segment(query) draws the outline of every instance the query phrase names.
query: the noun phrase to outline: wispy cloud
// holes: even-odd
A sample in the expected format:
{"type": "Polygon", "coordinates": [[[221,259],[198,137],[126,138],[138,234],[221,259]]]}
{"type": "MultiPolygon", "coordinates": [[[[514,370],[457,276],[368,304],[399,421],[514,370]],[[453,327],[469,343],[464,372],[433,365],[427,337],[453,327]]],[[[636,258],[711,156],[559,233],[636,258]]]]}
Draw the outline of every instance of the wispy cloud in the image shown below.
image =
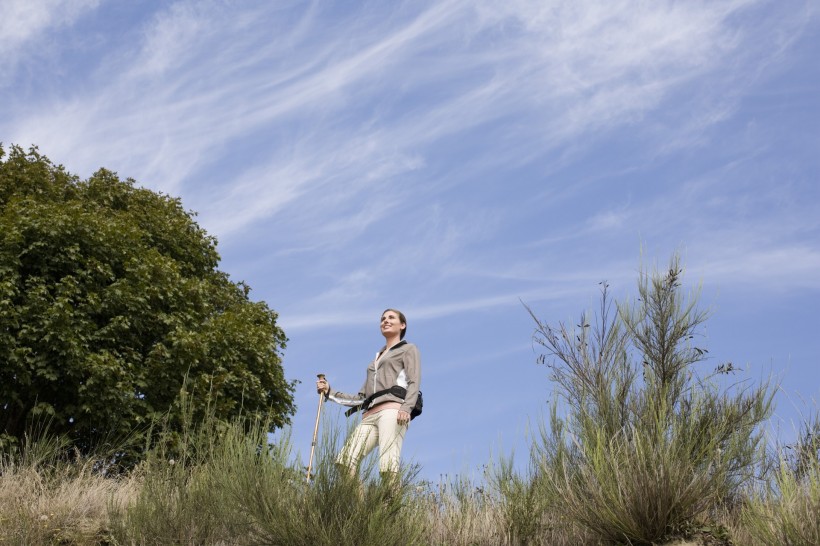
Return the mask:
{"type": "MultiPolygon", "coordinates": [[[[108,58],[99,60],[101,71],[95,76],[96,92],[83,101],[60,98],[40,116],[17,121],[13,135],[17,140],[31,140],[80,164],[82,171],[111,163],[148,184],[178,192],[218,156],[235,152],[249,139],[266,137],[275,126],[280,128],[271,143],[290,137],[296,128],[310,126],[316,146],[299,148],[303,163],[314,164],[342,134],[358,129],[360,142],[372,135],[374,144],[358,171],[389,148],[412,156],[439,140],[511,114],[526,118],[529,126],[519,129],[526,140],[513,143],[518,157],[532,131],[539,137],[529,147],[559,146],[587,132],[631,121],[658,106],[665,96],[704,71],[716,70],[749,44],[728,25],[729,17],[754,2],[673,4],[647,3],[637,10],[627,2],[565,3],[515,2],[501,9],[492,4],[446,1],[418,9],[411,3],[397,10],[398,18],[346,14],[337,27],[315,10],[304,14],[259,4],[237,12],[214,2],[178,3],[144,21],[143,41],[135,53],[121,47],[108,58]],[[372,123],[366,127],[350,127],[346,112],[373,108],[372,123]],[[424,90],[447,80],[454,90],[442,96],[429,96],[424,90]],[[396,115],[395,103],[413,101],[412,116],[396,115]],[[60,138],[48,129],[56,122],[69,129],[60,138]],[[121,64],[112,77],[113,59],[121,64]],[[322,45],[310,45],[320,33],[322,45]],[[435,55],[446,48],[448,56],[435,55]]],[[[323,160],[329,172],[337,170],[335,163],[323,160]]],[[[250,223],[257,215],[242,215],[250,223]]]]}
{"type": "MultiPolygon", "coordinates": [[[[474,2],[448,0],[432,3],[407,3],[329,14],[318,4],[308,7],[257,2],[238,7],[216,2],[176,2],[140,20],[140,40],[133,44],[110,42],[110,53],[92,60],[86,86],[42,99],[37,115],[3,112],[0,122],[14,143],[37,143],[52,156],[84,174],[103,164],[150,186],[185,197],[186,205],[199,211],[202,223],[221,240],[266,237],[282,252],[303,249],[316,254],[310,259],[329,268],[344,264],[347,272],[328,282],[313,300],[346,306],[358,296],[387,289],[386,275],[427,275],[430,286],[442,286],[471,263],[477,277],[519,279],[565,272],[542,259],[514,257],[496,249],[485,257],[474,250],[520,216],[514,205],[469,202],[472,186],[506,184],[522,204],[528,193],[549,192],[555,211],[591,188],[553,176],[519,185],[507,182],[508,171],[537,160],[563,166],[584,158],[585,148],[616,129],[644,131],[647,158],[701,143],[706,131],[729,118],[760,63],[775,62],[783,50],[766,44],[801,22],[801,14],[766,19],[766,28],[736,24],[747,13],[767,8],[766,2],[749,0],[718,2],[474,2]],[[406,234],[398,249],[378,240],[393,228],[406,234]],[[444,147],[465,159],[458,164],[437,159],[444,147]]],[[[697,210],[693,202],[666,204],[668,193],[649,202],[600,205],[573,222],[549,225],[553,242],[625,232],[656,233],[687,223],[683,209],[697,210]]],[[[49,25],[69,24],[89,3],[55,5],[55,15],[38,14],[9,48],[34,38],[49,25]]],[[[497,286],[498,295],[458,294],[442,308],[455,310],[510,298],[507,286],[497,286]]],[[[519,243],[519,249],[544,236],[544,228],[519,243]]],[[[695,227],[680,238],[700,235],[695,227]]],[[[567,269],[586,265],[568,261],[567,269]]]]}
{"type": "Polygon", "coordinates": [[[24,59],[37,56],[34,52],[44,47],[48,49],[57,47],[50,39],[52,29],[71,25],[85,12],[94,8],[99,4],[99,0],[4,0],[0,5],[0,86],[8,85],[10,77],[24,59]],[[37,44],[39,48],[31,46],[37,44]]]}

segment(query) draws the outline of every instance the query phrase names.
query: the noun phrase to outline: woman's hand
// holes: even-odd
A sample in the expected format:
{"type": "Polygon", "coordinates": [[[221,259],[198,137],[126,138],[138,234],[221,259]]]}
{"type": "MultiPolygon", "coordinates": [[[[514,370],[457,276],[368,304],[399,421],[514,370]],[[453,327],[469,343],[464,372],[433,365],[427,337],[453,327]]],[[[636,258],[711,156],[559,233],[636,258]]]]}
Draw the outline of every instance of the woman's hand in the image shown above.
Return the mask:
{"type": "Polygon", "coordinates": [[[400,425],[409,425],[410,419],[410,415],[407,411],[399,410],[397,416],[397,423],[400,425]]]}
{"type": "Polygon", "coordinates": [[[325,379],[320,379],[316,381],[317,393],[327,395],[329,391],[329,385],[325,379]]]}

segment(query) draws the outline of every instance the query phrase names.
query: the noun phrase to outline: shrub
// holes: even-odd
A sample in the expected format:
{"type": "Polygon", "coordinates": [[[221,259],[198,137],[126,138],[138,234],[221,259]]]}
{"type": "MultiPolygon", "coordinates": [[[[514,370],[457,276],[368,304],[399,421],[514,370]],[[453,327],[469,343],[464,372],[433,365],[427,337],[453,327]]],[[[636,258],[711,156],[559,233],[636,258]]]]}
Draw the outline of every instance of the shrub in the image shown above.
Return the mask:
{"type": "Polygon", "coordinates": [[[651,544],[673,536],[686,535],[713,508],[736,497],[751,478],[762,457],[761,424],[769,417],[773,392],[767,383],[754,388],[741,383],[722,388],[717,376],[703,377],[694,366],[704,360],[707,350],[693,344],[708,314],[697,307],[697,293],[685,297],[681,288],[682,267],[674,256],[667,271],[640,274],[637,300],[630,304],[613,305],[604,282],[600,307],[595,315],[584,313],[575,328],[562,323],[554,328],[538,320],[530,309],[536,324],[535,342],[546,350],[539,361],[549,366],[561,399],[567,403],[565,416],[554,414],[550,429],[536,450],[535,458],[540,459],[541,478],[550,482],[563,502],[568,518],[592,532],[601,541],[614,543],[651,544]]]}

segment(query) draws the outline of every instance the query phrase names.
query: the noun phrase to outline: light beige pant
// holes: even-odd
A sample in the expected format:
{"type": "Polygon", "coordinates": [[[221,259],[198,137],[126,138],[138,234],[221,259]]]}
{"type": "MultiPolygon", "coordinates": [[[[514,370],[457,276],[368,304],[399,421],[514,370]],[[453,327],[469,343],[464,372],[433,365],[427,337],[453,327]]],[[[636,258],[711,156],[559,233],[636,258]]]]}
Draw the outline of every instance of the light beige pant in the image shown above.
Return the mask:
{"type": "Polygon", "coordinates": [[[379,472],[398,472],[402,444],[408,425],[398,425],[397,420],[398,409],[385,409],[364,418],[347,440],[337,459],[338,463],[349,467],[355,470],[360,460],[369,453],[378,443],[379,449],[379,472]]]}

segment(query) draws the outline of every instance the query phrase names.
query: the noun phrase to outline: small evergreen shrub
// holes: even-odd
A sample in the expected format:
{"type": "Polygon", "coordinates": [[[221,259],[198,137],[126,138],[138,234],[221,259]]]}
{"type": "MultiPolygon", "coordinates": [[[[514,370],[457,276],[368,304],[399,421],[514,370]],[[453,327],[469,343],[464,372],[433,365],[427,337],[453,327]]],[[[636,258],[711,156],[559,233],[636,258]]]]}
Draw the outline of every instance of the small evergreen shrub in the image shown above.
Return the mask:
{"type": "Polygon", "coordinates": [[[681,287],[682,269],[676,256],[665,271],[640,274],[636,302],[616,305],[609,299],[608,286],[603,283],[600,309],[593,315],[584,313],[575,327],[560,324],[554,327],[542,322],[529,310],[536,323],[535,342],[545,350],[539,361],[548,365],[566,411],[559,416],[556,408],[549,428],[534,453],[540,479],[550,483],[556,497],[562,499],[567,518],[605,543],[652,544],[686,533],[714,517],[710,511],[738,497],[750,481],[763,456],[762,425],[770,415],[773,392],[769,385],[751,386],[740,383],[724,387],[716,376],[704,376],[697,367],[708,351],[694,343],[708,314],[697,307],[697,294],[684,295],[681,287]]]}

